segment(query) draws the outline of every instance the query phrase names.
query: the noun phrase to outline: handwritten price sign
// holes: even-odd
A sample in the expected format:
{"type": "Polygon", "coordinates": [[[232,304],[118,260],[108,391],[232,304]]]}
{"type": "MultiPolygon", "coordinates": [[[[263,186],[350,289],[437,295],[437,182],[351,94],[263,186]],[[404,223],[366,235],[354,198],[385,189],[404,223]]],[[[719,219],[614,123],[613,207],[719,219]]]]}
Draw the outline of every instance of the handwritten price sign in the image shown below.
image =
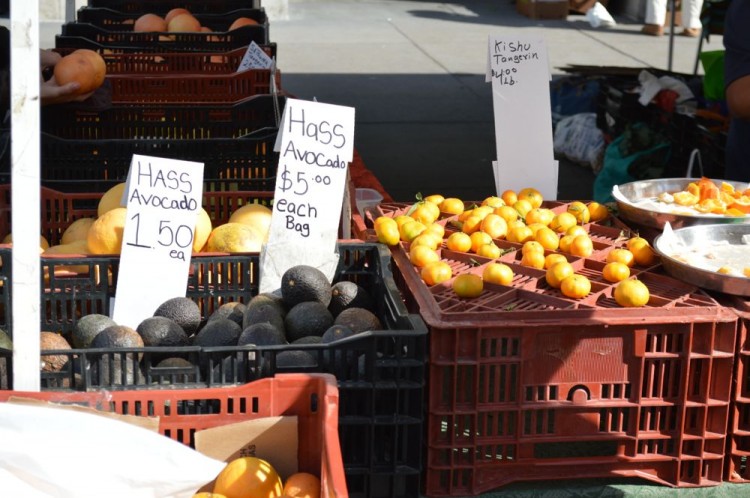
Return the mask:
{"type": "Polygon", "coordinates": [[[126,191],[127,217],[124,232],[113,319],[119,324],[135,327],[145,318],[151,316],[157,307],[167,299],[185,295],[195,227],[198,211],[201,207],[203,172],[203,164],[162,158],[134,155],[130,167],[126,191]]]}
{"type": "Polygon", "coordinates": [[[261,258],[261,291],[274,289],[285,269],[295,264],[307,264],[318,267],[334,260],[342,209],[343,194],[346,187],[347,169],[353,154],[354,108],[292,99],[287,99],[275,148],[280,154],[274,200],[274,209],[268,242],[261,258]]]}

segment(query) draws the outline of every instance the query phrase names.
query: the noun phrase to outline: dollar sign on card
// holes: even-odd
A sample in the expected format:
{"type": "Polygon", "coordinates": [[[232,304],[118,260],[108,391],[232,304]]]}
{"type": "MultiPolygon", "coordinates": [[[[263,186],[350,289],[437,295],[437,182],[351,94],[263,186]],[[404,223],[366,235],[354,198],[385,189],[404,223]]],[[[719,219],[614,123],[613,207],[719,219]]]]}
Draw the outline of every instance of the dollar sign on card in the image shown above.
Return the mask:
{"type": "Polygon", "coordinates": [[[285,165],[281,177],[281,183],[280,187],[279,187],[282,192],[285,192],[291,188],[292,188],[292,182],[293,181],[288,178],[288,171],[286,167],[285,165]]]}

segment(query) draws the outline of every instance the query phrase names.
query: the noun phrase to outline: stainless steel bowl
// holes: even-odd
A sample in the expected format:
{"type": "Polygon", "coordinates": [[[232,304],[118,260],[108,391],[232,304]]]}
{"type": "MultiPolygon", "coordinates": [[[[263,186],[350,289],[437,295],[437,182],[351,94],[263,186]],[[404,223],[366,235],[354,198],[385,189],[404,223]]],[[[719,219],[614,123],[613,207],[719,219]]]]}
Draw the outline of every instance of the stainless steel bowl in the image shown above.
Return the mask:
{"type": "MultiPolygon", "coordinates": [[[[722,274],[690,266],[676,259],[666,252],[666,245],[664,235],[659,235],[654,242],[654,247],[661,257],[663,267],[669,274],[678,279],[705,289],[717,291],[735,295],[750,297],[750,278],[746,278],[722,274]]],[[[716,224],[712,225],[700,225],[681,228],[673,231],[675,241],[688,247],[705,246],[708,241],[726,241],[731,244],[742,244],[742,237],[750,235],[750,224],[716,224]]]]}
{"type": "MultiPolygon", "coordinates": [[[[736,217],[717,215],[688,215],[665,213],[649,209],[636,205],[637,202],[649,199],[655,199],[664,192],[672,193],[684,190],[690,182],[700,180],[696,178],[669,178],[637,181],[617,186],[621,196],[615,195],[620,218],[627,223],[630,222],[636,225],[659,229],[662,229],[667,221],[674,229],[696,225],[719,224],[750,223],[750,216],[736,217]]],[[[750,185],[742,182],[725,181],[737,189],[746,190],[750,185]]],[[[712,180],[718,185],[724,180],[712,180]]]]}

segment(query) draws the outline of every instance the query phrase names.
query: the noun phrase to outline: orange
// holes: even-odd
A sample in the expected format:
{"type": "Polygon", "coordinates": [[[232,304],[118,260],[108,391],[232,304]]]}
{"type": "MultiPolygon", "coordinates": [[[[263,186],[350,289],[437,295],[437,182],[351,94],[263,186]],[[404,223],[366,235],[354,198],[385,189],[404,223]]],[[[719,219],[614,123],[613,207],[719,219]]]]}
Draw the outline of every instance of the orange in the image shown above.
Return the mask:
{"type": "Polygon", "coordinates": [[[646,244],[648,245],[649,244],[647,240],[639,236],[634,236],[627,240],[626,245],[627,249],[631,250],[631,253],[634,245],[646,244]]]}
{"type": "Polygon", "coordinates": [[[463,221],[462,228],[461,228],[464,233],[471,234],[479,230],[483,221],[483,217],[476,215],[472,215],[463,221]]]}
{"type": "Polygon", "coordinates": [[[540,207],[543,201],[543,197],[541,193],[537,190],[533,188],[523,188],[518,192],[517,197],[520,200],[527,200],[531,204],[534,209],[540,207]]]}
{"type": "Polygon", "coordinates": [[[474,216],[478,216],[484,219],[485,217],[493,212],[495,208],[491,206],[487,205],[482,205],[484,206],[480,206],[473,209],[472,214],[474,216]]]}
{"type": "Polygon", "coordinates": [[[620,262],[614,261],[606,264],[602,270],[602,275],[604,279],[610,282],[619,282],[626,279],[630,276],[630,270],[627,264],[620,262]]]}
{"type": "Polygon", "coordinates": [[[481,231],[477,231],[470,235],[471,245],[471,252],[477,253],[481,246],[489,244],[493,242],[491,237],[487,234],[481,231]]]}
{"type": "Polygon", "coordinates": [[[559,253],[549,253],[545,258],[544,269],[548,269],[554,264],[558,262],[568,262],[567,258],[563,255],[559,253]]]}
{"type": "Polygon", "coordinates": [[[214,486],[213,492],[225,495],[228,498],[273,498],[281,495],[283,488],[282,481],[275,469],[265,460],[254,457],[240,457],[229,462],[217,477],[214,486]]]}
{"type": "Polygon", "coordinates": [[[544,254],[545,249],[540,243],[534,240],[529,240],[523,244],[521,251],[523,255],[524,255],[530,252],[538,252],[544,254]]]}
{"type": "Polygon", "coordinates": [[[568,261],[555,263],[547,269],[545,278],[547,283],[554,288],[560,288],[562,281],[575,273],[573,266],[568,261]]]}
{"type": "Polygon", "coordinates": [[[502,206],[494,209],[493,213],[499,215],[505,220],[507,224],[514,222],[519,219],[519,213],[511,206],[505,205],[507,206],[502,206]]]}
{"type": "Polygon", "coordinates": [[[578,224],[587,224],[590,220],[590,213],[588,207],[582,202],[578,201],[574,201],[567,206],[567,211],[575,216],[578,224]]]}
{"type": "Polygon", "coordinates": [[[502,254],[502,251],[495,243],[491,242],[492,243],[485,244],[480,246],[477,251],[477,255],[493,259],[499,258],[502,254]]]}
{"type": "Polygon", "coordinates": [[[570,253],[570,248],[574,239],[578,235],[565,235],[559,239],[559,250],[566,253],[570,253]]]}
{"type": "Polygon", "coordinates": [[[174,8],[167,12],[167,13],[164,18],[167,23],[171,20],[178,15],[183,14],[190,14],[190,13],[187,9],[183,8],[174,8]]]}
{"type": "Polygon", "coordinates": [[[511,206],[517,211],[521,218],[525,219],[525,217],[529,211],[530,211],[535,207],[527,200],[523,200],[519,199],[519,200],[511,206]]]}
{"type": "Polygon", "coordinates": [[[533,268],[540,269],[544,268],[545,259],[544,252],[530,251],[522,256],[520,263],[521,265],[533,268]]]}
{"type": "Polygon", "coordinates": [[[563,212],[558,214],[553,218],[549,224],[549,228],[550,228],[558,233],[564,233],[571,227],[577,225],[577,220],[575,215],[569,212],[563,212]]]}
{"type": "Polygon", "coordinates": [[[411,248],[416,246],[423,245],[428,247],[433,250],[436,250],[440,246],[442,242],[442,238],[425,230],[419,235],[411,242],[411,248]]]}
{"type": "Polygon", "coordinates": [[[480,276],[473,274],[463,274],[458,276],[453,280],[452,287],[457,296],[464,298],[475,298],[482,294],[483,288],[483,282],[480,276]]]}
{"type": "Polygon", "coordinates": [[[239,223],[225,223],[214,228],[208,238],[205,245],[204,252],[224,252],[233,253],[260,252],[261,247],[265,240],[264,236],[250,226],[239,223]]]}
{"type": "Polygon", "coordinates": [[[432,262],[440,261],[440,256],[435,250],[425,245],[411,245],[409,253],[411,263],[420,268],[432,262]]]}
{"type": "Polygon", "coordinates": [[[398,244],[400,240],[400,235],[398,225],[394,219],[387,217],[380,217],[376,219],[375,229],[378,242],[391,246],[398,244]]]}
{"type": "Polygon", "coordinates": [[[182,14],[178,14],[168,21],[167,26],[167,32],[200,32],[201,24],[193,15],[184,13],[182,14]]]}
{"type": "Polygon", "coordinates": [[[458,221],[462,222],[464,221],[474,214],[476,214],[474,212],[475,208],[471,208],[469,209],[465,209],[462,213],[458,214],[458,221]]]}
{"type": "Polygon", "coordinates": [[[547,228],[547,226],[541,223],[534,223],[527,225],[532,231],[532,235],[535,240],[537,232],[543,228],[547,228]]]}
{"type": "Polygon", "coordinates": [[[309,473],[299,472],[289,476],[284,484],[282,494],[287,497],[292,498],[320,498],[321,484],[320,479],[316,476],[309,473]]]}
{"type": "Polygon", "coordinates": [[[422,280],[429,286],[435,285],[449,280],[452,276],[452,269],[449,264],[443,261],[436,261],[427,264],[423,267],[420,273],[422,280]]]}
{"type": "Polygon", "coordinates": [[[574,235],[572,236],[581,235],[588,235],[588,233],[585,228],[579,225],[575,225],[564,231],[565,235],[574,235]]]}
{"type": "Polygon", "coordinates": [[[439,223],[432,223],[426,226],[426,232],[428,232],[435,235],[441,239],[444,237],[445,233],[445,227],[439,223]]]}
{"type": "Polygon", "coordinates": [[[246,17],[240,17],[235,19],[229,27],[228,30],[229,31],[245,26],[252,25],[258,25],[258,22],[253,19],[246,17]]]}
{"type": "Polygon", "coordinates": [[[591,284],[588,278],[582,275],[574,274],[563,279],[560,286],[560,289],[563,295],[567,297],[578,299],[585,297],[591,292],[591,284]]]}
{"type": "Polygon", "coordinates": [[[167,22],[162,17],[152,13],[146,13],[135,20],[133,27],[133,32],[162,32],[167,31],[167,22]]]}
{"type": "MultiPolygon", "coordinates": [[[[526,227],[526,226],[525,222],[521,219],[519,218],[514,221],[510,222],[508,222],[508,227],[509,231],[514,228],[522,227],[526,227]]],[[[534,231],[529,227],[531,230],[532,236],[533,238],[534,231]]]]}
{"type": "Polygon", "coordinates": [[[65,85],[69,83],[75,82],[79,84],[79,89],[74,92],[77,95],[83,95],[95,91],[101,84],[97,76],[96,68],[89,57],[79,52],[73,52],[60,59],[54,67],[53,72],[55,80],[59,85],[65,85]]]}
{"type": "Polygon", "coordinates": [[[123,240],[123,232],[127,216],[127,212],[126,208],[121,207],[113,209],[96,219],[90,228],[87,234],[87,242],[89,251],[93,254],[120,254],[123,240]]]}
{"type": "Polygon", "coordinates": [[[492,213],[484,217],[480,225],[480,230],[488,234],[494,239],[499,239],[504,238],[507,234],[508,229],[507,222],[499,215],[492,213]]]}
{"type": "Polygon", "coordinates": [[[592,200],[587,206],[590,214],[590,221],[595,222],[601,221],[605,219],[609,216],[609,211],[606,206],[592,200]]]}
{"type": "Polygon", "coordinates": [[[440,203],[439,207],[441,212],[444,213],[456,215],[460,215],[465,209],[463,201],[457,198],[446,198],[440,203]]]}
{"type": "Polygon", "coordinates": [[[658,256],[648,242],[643,239],[643,242],[639,241],[632,244],[628,244],[629,249],[633,254],[635,263],[640,266],[652,266],[658,262],[658,256]]]}
{"type": "Polygon", "coordinates": [[[482,206],[489,206],[494,208],[504,206],[505,202],[499,197],[495,196],[492,196],[485,198],[482,203],[482,206]]]}
{"type": "Polygon", "coordinates": [[[95,82],[94,85],[97,88],[103,84],[106,76],[106,63],[100,54],[93,50],[81,48],[83,49],[78,49],[73,52],[87,57],[94,69],[94,73],[93,77],[95,82]]]}
{"type": "Polygon", "coordinates": [[[425,225],[428,225],[436,221],[440,214],[439,209],[435,204],[424,202],[416,203],[416,207],[410,212],[409,216],[425,225]]]}
{"type": "Polygon", "coordinates": [[[408,222],[415,221],[413,218],[407,215],[402,214],[392,218],[396,221],[399,228],[400,229],[404,224],[408,222]]]}
{"type": "Polygon", "coordinates": [[[635,261],[633,253],[630,250],[622,248],[614,248],[607,254],[606,259],[606,263],[617,262],[622,263],[630,267],[634,266],[635,261]]]}
{"type": "Polygon", "coordinates": [[[423,198],[425,201],[430,202],[438,206],[439,207],[441,203],[445,200],[444,196],[439,194],[433,194],[423,198]]]}
{"type": "Polygon", "coordinates": [[[502,285],[509,286],[511,285],[514,277],[514,273],[511,267],[505,264],[494,262],[496,263],[491,263],[486,266],[483,271],[482,277],[485,282],[502,285]]]}
{"type": "Polygon", "coordinates": [[[526,226],[517,226],[509,229],[506,239],[510,242],[521,243],[521,244],[531,240],[533,240],[533,231],[526,226]]]}
{"type": "Polygon", "coordinates": [[[426,226],[422,223],[415,220],[408,221],[399,227],[399,231],[401,240],[406,242],[410,242],[413,240],[424,231],[426,230],[426,226]]]}
{"type": "Polygon", "coordinates": [[[446,241],[446,245],[450,250],[460,252],[469,252],[472,248],[472,241],[470,236],[462,232],[456,232],[451,234],[446,241]]]}
{"type": "Polygon", "coordinates": [[[555,217],[555,213],[549,209],[545,208],[537,207],[539,208],[534,208],[527,213],[525,217],[526,224],[540,223],[546,226],[549,225],[554,218],[555,217]]]}
{"type": "Polygon", "coordinates": [[[593,252],[593,243],[590,238],[586,235],[577,235],[572,241],[569,249],[571,254],[576,256],[583,257],[589,257],[593,252]]]}
{"type": "Polygon", "coordinates": [[[506,205],[511,206],[518,200],[517,194],[512,190],[506,190],[501,194],[501,198],[505,203],[506,205]]]}
{"type": "Polygon", "coordinates": [[[650,296],[648,288],[642,281],[635,279],[627,279],[618,283],[614,291],[614,297],[616,302],[623,307],[640,307],[644,306],[648,303],[650,296]]]}
{"type": "Polygon", "coordinates": [[[540,244],[545,250],[549,250],[554,251],[558,249],[560,240],[558,234],[551,229],[546,227],[540,229],[536,232],[534,236],[534,240],[540,244]]]}

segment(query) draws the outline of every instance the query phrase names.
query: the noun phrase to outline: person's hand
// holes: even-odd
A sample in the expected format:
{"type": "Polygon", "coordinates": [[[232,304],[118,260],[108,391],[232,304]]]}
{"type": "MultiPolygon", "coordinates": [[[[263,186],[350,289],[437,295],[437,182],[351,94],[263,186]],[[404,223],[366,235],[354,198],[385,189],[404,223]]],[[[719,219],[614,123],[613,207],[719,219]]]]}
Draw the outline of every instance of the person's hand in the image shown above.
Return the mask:
{"type": "Polygon", "coordinates": [[[40,50],[40,90],[41,106],[87,100],[94,92],[80,95],[76,93],[80,87],[79,83],[73,82],[64,85],[59,85],[52,74],[46,81],[42,75],[45,70],[53,69],[56,64],[61,60],[62,56],[59,54],[50,50],[40,50]]]}

